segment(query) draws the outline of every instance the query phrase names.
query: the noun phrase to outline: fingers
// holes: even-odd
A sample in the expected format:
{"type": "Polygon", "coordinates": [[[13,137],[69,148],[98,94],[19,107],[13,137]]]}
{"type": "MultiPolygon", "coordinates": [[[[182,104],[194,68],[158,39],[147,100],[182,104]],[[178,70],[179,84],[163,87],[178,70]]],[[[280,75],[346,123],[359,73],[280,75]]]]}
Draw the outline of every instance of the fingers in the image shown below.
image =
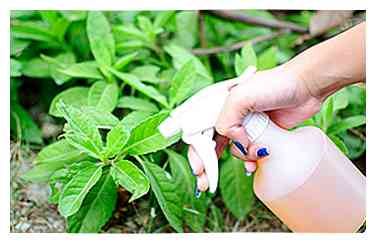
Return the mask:
{"type": "Polygon", "coordinates": [[[255,161],[267,156],[270,154],[269,148],[267,146],[260,144],[250,144],[246,149],[246,153],[240,148],[239,147],[236,142],[233,142],[230,149],[232,154],[236,157],[242,160],[247,161],[255,161]]]}
{"type": "Polygon", "coordinates": [[[202,174],[204,171],[204,165],[201,159],[196,152],[193,147],[194,146],[189,146],[188,151],[188,157],[190,165],[192,170],[192,174],[196,176],[202,174]]]}

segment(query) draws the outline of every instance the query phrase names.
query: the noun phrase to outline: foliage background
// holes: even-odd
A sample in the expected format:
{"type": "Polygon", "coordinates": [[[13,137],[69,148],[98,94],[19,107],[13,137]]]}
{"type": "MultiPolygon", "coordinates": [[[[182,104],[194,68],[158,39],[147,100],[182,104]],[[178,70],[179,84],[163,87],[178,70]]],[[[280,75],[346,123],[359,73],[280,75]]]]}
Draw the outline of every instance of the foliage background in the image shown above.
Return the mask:
{"type": "MultiPolygon", "coordinates": [[[[348,12],[284,11],[245,10],[231,12],[229,14],[261,19],[261,23],[252,24],[229,20],[227,16],[218,17],[218,13],[210,11],[132,11],[92,13],[91,26],[88,22],[88,11],[11,11],[11,90],[11,134],[12,194],[11,232],[50,231],[81,231],[68,223],[68,229],[64,225],[64,221],[57,213],[54,187],[45,189],[46,183],[32,183],[28,181],[45,181],[38,169],[33,175],[20,178],[40,157],[35,157],[35,152],[61,139],[64,125],[61,112],[58,108],[58,95],[73,88],[75,94],[64,100],[76,107],[82,106],[89,88],[92,94],[107,98],[90,101],[103,112],[112,112],[101,124],[103,129],[114,128],[118,121],[134,111],[149,115],[158,113],[162,109],[171,109],[197,90],[213,82],[231,78],[237,75],[257,57],[257,65],[260,70],[268,69],[285,62],[307,48],[328,38],[365,19],[365,13],[361,11],[348,12]],[[301,29],[285,25],[279,28],[264,25],[271,21],[282,23],[292,23],[301,29]],[[32,211],[34,207],[49,210],[32,211]],[[40,218],[45,218],[46,222],[39,224],[40,218]],[[333,18],[338,21],[333,25],[333,18]]],[[[141,158],[171,173],[180,188],[187,186],[184,194],[176,196],[191,206],[179,213],[184,222],[178,222],[171,210],[171,206],[164,206],[152,182],[152,191],[140,193],[140,200],[127,202],[138,191],[130,185],[120,183],[115,193],[112,212],[103,218],[103,223],[95,226],[89,231],[126,232],[171,232],[175,231],[196,232],[235,231],[284,231],[289,230],[277,219],[254,197],[251,185],[252,179],[245,176],[242,164],[227,153],[222,157],[220,171],[220,191],[214,196],[202,195],[199,200],[192,200],[194,182],[184,155],[187,147],[179,143],[169,149],[150,154],[144,151],[138,154],[149,154],[141,158]]],[[[345,88],[329,98],[323,106],[321,112],[301,125],[314,125],[322,128],[365,174],[365,87],[360,84],[345,88]]],[[[137,163],[137,157],[132,157],[132,162],[145,173],[150,182],[152,177],[148,168],[137,163]]],[[[161,144],[161,150],[171,143],[161,144]]],[[[146,123],[155,127],[157,123],[146,123]]]]}

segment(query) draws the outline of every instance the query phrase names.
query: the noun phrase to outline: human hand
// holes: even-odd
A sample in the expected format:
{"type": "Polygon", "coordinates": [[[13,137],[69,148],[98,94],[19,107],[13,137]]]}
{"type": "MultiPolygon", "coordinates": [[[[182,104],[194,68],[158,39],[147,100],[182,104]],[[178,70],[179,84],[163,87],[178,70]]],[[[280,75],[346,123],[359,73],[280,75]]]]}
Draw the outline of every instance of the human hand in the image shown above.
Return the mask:
{"type": "MultiPolygon", "coordinates": [[[[248,173],[252,173],[256,168],[256,161],[262,158],[266,159],[270,152],[266,145],[250,143],[246,131],[242,125],[243,119],[249,112],[258,111],[266,112],[273,121],[281,127],[286,128],[290,128],[310,117],[319,111],[322,100],[311,95],[309,90],[305,84],[304,79],[298,76],[295,71],[284,66],[280,66],[270,70],[258,72],[248,80],[232,87],[229,95],[226,100],[216,124],[216,129],[218,133],[215,137],[217,146],[216,149],[217,155],[219,158],[227,144],[232,139],[231,153],[235,156],[245,161],[245,168],[248,173]]],[[[207,190],[208,182],[201,159],[197,155],[193,147],[191,145],[188,151],[188,155],[193,174],[197,175],[197,193],[207,190]]]]}

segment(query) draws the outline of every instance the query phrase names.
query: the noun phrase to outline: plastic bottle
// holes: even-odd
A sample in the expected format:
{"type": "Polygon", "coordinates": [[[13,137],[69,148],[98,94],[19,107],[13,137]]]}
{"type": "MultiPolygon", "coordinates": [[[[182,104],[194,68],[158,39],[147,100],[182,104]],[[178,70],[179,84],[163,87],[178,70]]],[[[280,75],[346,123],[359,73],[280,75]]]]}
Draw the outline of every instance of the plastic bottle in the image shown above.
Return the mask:
{"type": "Polygon", "coordinates": [[[366,212],[365,192],[366,186],[365,177],[325,134],[317,127],[304,127],[289,131],[282,129],[276,125],[263,113],[256,112],[248,114],[243,123],[252,142],[268,145],[271,154],[268,160],[258,163],[254,178],[254,191],[259,199],[294,232],[355,232],[364,223],[366,212]]]}

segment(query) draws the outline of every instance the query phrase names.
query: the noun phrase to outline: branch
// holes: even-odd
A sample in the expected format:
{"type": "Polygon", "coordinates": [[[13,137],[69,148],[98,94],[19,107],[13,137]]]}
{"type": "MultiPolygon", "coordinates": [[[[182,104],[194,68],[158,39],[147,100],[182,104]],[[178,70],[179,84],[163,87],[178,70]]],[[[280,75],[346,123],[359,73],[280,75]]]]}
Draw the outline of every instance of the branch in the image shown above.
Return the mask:
{"type": "Polygon", "coordinates": [[[291,31],[284,29],[286,30],[281,30],[270,34],[259,36],[256,37],[252,39],[238,42],[228,46],[221,46],[209,48],[197,48],[192,50],[191,52],[195,55],[199,56],[206,55],[210,55],[219,53],[224,52],[229,52],[234,51],[240,49],[246,45],[248,44],[252,44],[252,45],[265,41],[270,40],[277,37],[290,32],[291,31]]]}
{"type": "Polygon", "coordinates": [[[307,33],[308,31],[307,29],[294,23],[278,20],[268,19],[256,16],[250,16],[226,10],[207,10],[205,12],[211,15],[225,19],[230,20],[241,22],[247,24],[264,26],[265,27],[280,29],[288,29],[295,32],[303,33],[307,33]]]}
{"type": "Polygon", "coordinates": [[[200,43],[200,47],[205,48],[207,47],[207,42],[205,36],[205,25],[203,11],[199,10],[198,12],[199,20],[199,35],[200,43]]]}

